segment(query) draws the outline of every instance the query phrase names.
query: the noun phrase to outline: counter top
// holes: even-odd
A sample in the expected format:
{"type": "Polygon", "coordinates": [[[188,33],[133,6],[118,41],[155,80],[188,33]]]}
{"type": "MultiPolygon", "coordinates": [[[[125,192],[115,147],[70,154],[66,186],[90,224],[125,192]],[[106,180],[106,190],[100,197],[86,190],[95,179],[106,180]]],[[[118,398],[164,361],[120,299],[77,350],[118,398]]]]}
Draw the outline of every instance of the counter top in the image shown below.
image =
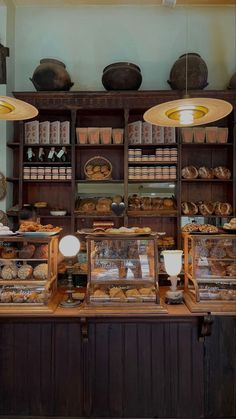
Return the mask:
{"type": "MultiPolygon", "coordinates": [[[[0,305],[0,317],[39,317],[62,318],[78,317],[82,318],[91,317],[121,317],[119,318],[127,317],[131,318],[144,317],[158,317],[162,316],[167,317],[182,317],[203,316],[203,313],[191,313],[185,304],[173,305],[164,304],[164,297],[167,287],[161,287],[161,304],[136,305],[124,304],[118,307],[114,306],[100,306],[86,305],[83,301],[79,306],[72,308],[63,308],[59,306],[64,297],[64,290],[59,289],[55,297],[49,307],[45,306],[26,306],[22,307],[18,306],[0,305]]],[[[81,294],[82,290],[76,291],[81,294]]]]}

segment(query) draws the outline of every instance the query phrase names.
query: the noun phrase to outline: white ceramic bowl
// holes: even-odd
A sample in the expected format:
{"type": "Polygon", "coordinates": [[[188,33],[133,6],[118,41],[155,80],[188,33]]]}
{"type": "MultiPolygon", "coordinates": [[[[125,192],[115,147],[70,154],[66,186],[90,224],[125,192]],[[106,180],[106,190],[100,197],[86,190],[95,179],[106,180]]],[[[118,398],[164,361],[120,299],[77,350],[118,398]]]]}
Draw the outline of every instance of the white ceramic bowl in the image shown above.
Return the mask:
{"type": "Polygon", "coordinates": [[[66,215],[67,211],[65,210],[57,210],[53,211],[54,210],[50,211],[50,214],[53,216],[62,216],[66,215]]]}

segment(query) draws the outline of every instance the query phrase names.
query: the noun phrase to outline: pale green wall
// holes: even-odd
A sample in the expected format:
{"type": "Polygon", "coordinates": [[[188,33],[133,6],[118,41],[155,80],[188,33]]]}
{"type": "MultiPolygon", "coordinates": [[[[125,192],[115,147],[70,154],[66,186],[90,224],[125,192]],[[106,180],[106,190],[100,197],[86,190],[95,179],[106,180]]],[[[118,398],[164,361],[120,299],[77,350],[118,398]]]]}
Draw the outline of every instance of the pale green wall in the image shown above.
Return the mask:
{"type": "Polygon", "coordinates": [[[160,6],[103,6],[43,7],[16,7],[16,90],[35,90],[29,79],[39,62],[40,58],[47,57],[58,58],[65,62],[75,84],[73,90],[96,90],[103,89],[101,78],[103,68],[108,64],[115,61],[129,61],[139,64],[142,70],[143,78],[142,89],[168,89],[167,80],[172,65],[179,56],[186,51],[187,32],[186,27],[186,14],[188,9],[188,50],[200,53],[207,63],[209,71],[209,88],[216,89],[224,89],[236,66],[235,49],[235,7],[226,6],[210,7],[184,7],[179,6],[172,9],[160,6]]]}

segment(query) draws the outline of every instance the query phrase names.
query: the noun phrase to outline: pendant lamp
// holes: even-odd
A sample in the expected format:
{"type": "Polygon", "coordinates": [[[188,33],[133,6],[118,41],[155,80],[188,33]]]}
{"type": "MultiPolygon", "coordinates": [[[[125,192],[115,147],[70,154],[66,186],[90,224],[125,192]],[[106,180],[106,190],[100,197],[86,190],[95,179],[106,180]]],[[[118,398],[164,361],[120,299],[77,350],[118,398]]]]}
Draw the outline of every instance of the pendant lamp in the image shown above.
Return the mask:
{"type": "Polygon", "coordinates": [[[186,45],[185,78],[186,84],[184,98],[167,102],[154,106],[146,111],[143,116],[144,120],[154,125],[177,127],[203,125],[216,121],[225,117],[232,111],[233,107],[229,102],[220,99],[208,98],[200,98],[202,97],[192,98],[188,96],[188,55],[187,51],[188,37],[188,16],[186,12],[186,45]]]}
{"type": "Polygon", "coordinates": [[[0,120],[23,120],[32,118],[38,115],[38,111],[35,107],[28,103],[11,97],[5,96],[0,96],[0,120]]]}

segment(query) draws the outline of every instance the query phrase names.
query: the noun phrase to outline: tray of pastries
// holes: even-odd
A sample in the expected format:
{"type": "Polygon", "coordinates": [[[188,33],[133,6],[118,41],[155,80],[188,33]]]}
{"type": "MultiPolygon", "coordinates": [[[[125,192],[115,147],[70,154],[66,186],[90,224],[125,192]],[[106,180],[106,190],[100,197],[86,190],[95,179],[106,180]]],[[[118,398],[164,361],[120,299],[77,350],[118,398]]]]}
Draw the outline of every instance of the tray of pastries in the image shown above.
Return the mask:
{"type": "Polygon", "coordinates": [[[91,303],[128,303],[156,302],[156,290],[155,286],[145,286],[111,286],[95,287],[90,290],[89,298],[91,303]]]}
{"type": "Polygon", "coordinates": [[[43,225],[39,223],[31,221],[26,221],[21,224],[18,231],[21,235],[30,236],[48,236],[57,234],[63,229],[60,227],[55,227],[51,224],[43,225]]]}

